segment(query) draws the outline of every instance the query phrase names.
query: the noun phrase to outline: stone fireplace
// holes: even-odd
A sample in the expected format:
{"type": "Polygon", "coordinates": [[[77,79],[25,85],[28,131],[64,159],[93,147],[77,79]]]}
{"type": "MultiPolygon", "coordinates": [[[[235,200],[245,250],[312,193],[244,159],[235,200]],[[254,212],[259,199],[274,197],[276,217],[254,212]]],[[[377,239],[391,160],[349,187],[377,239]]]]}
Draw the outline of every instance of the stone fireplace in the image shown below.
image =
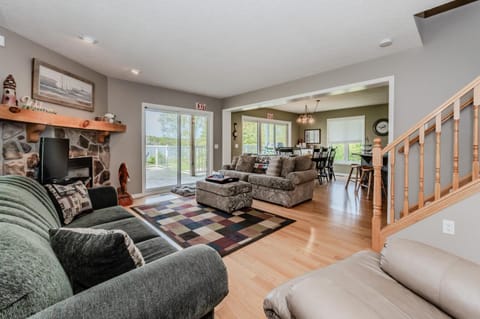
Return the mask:
{"type": "MultiPolygon", "coordinates": [[[[32,177],[36,177],[39,160],[39,143],[27,143],[26,124],[9,121],[0,121],[0,142],[2,150],[0,158],[0,175],[22,175],[32,177]]],[[[93,163],[94,185],[109,185],[111,176],[110,171],[110,153],[109,138],[107,137],[103,143],[98,142],[96,132],[87,130],[67,128],[57,128],[49,127],[41,136],[67,138],[70,140],[70,158],[89,156],[93,157],[93,163]]]]}

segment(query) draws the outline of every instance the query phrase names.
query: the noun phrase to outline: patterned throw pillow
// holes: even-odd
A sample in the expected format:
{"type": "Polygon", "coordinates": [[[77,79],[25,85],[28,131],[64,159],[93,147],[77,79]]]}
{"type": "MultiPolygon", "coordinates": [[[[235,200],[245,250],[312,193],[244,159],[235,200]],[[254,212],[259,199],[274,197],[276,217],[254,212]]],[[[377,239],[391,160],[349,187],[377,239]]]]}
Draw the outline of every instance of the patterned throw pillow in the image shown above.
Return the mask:
{"type": "Polygon", "coordinates": [[[280,157],[272,157],[269,161],[269,163],[266,171],[266,175],[271,176],[280,176],[282,168],[282,158],[280,157]]]}
{"type": "Polygon", "coordinates": [[[241,156],[240,156],[236,166],[235,169],[236,171],[249,172],[249,173],[253,172],[256,159],[256,157],[247,155],[243,155],[241,156]]]}
{"type": "Polygon", "coordinates": [[[45,185],[46,188],[56,202],[55,205],[65,224],[71,223],[75,217],[82,213],[88,212],[92,211],[92,204],[86,187],[80,180],[74,183],[66,185],[50,184],[45,185]]]}
{"type": "Polygon", "coordinates": [[[231,165],[232,169],[236,169],[235,168],[238,162],[239,158],[239,156],[234,156],[232,160],[232,161],[231,165]]]}
{"type": "Polygon", "coordinates": [[[283,158],[281,174],[282,177],[286,177],[289,173],[294,171],[295,169],[295,157],[285,157],[283,158]]]}
{"type": "Polygon", "coordinates": [[[126,232],[119,230],[109,230],[86,228],[58,228],[49,231],[51,245],[56,255],[70,279],[75,293],[93,286],[131,270],[144,265],[145,263],[141,253],[126,232]]]}

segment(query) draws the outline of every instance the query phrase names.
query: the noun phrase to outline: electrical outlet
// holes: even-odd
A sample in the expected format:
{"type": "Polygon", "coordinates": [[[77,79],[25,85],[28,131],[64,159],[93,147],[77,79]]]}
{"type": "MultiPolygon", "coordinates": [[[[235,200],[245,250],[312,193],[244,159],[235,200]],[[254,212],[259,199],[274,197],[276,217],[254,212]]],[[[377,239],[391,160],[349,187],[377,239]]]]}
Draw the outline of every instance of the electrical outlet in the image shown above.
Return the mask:
{"type": "Polygon", "coordinates": [[[219,145],[218,144],[214,144],[214,149],[219,149],[219,145]]]}
{"type": "Polygon", "coordinates": [[[455,222],[451,220],[448,220],[444,219],[443,222],[443,233],[453,235],[455,234],[455,222]]]}

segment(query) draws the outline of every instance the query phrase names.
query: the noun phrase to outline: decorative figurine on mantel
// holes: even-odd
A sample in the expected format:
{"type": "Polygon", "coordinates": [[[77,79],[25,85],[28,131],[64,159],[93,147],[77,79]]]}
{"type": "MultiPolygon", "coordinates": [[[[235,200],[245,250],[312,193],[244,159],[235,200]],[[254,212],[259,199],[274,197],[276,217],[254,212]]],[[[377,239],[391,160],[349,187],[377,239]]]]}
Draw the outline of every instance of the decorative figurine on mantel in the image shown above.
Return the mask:
{"type": "Polygon", "coordinates": [[[7,106],[14,107],[18,105],[18,103],[16,97],[16,84],[15,80],[11,74],[9,75],[8,75],[3,84],[3,89],[2,104],[9,105],[7,106]]]}
{"type": "Polygon", "coordinates": [[[129,175],[127,167],[125,163],[121,163],[118,174],[120,186],[117,189],[119,204],[122,206],[128,206],[133,204],[133,199],[131,195],[127,192],[127,188],[126,185],[129,180],[129,175]]]}

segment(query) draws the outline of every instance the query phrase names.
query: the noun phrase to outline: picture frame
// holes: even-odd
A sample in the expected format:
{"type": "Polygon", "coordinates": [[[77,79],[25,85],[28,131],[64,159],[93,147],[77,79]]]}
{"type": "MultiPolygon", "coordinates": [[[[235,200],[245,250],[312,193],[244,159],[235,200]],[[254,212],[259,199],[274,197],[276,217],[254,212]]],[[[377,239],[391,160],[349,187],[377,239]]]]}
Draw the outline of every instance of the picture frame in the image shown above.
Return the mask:
{"type": "Polygon", "coordinates": [[[33,64],[32,79],[32,98],[37,100],[92,112],[94,111],[95,87],[93,82],[49,64],[34,58],[32,64],[33,64]]]}
{"type": "Polygon", "coordinates": [[[304,132],[304,140],[306,144],[320,144],[321,142],[321,129],[305,129],[304,132]]]}

